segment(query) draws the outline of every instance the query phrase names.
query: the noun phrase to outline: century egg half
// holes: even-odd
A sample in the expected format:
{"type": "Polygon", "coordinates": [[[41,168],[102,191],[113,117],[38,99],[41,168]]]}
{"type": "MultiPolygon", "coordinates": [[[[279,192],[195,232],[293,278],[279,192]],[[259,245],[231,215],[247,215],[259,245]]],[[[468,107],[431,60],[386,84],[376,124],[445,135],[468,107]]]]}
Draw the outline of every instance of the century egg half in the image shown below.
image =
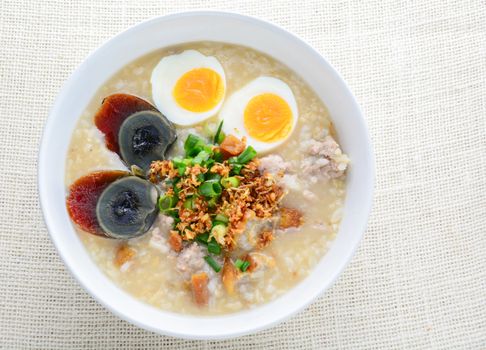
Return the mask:
{"type": "Polygon", "coordinates": [[[105,143],[108,149],[118,154],[133,173],[119,170],[93,172],[78,179],[70,187],[66,203],[69,214],[74,222],[83,230],[93,234],[112,238],[127,239],[139,236],[148,231],[157,216],[158,211],[156,207],[158,195],[158,190],[153,184],[144,178],[152,161],[165,159],[165,154],[177,138],[176,131],[171,122],[150,103],[134,95],[119,93],[106,97],[94,118],[95,125],[105,135],[105,143]]]}

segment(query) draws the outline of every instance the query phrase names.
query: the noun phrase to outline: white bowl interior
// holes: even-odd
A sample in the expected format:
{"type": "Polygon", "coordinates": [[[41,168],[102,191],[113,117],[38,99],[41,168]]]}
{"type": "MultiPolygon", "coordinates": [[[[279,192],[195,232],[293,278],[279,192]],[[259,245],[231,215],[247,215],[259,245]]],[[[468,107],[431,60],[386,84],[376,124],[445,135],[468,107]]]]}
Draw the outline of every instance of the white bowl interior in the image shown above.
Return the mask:
{"type": "Polygon", "coordinates": [[[218,339],[238,336],[268,327],[287,318],[307,305],[332,284],[351,258],[364,232],[371,205],[374,176],[374,161],[369,136],[360,110],[353,96],[336,71],[313,49],[295,36],[267,22],[240,15],[220,12],[188,12],[154,19],[140,24],[116,36],[90,55],[65,84],[52,109],[44,131],[39,158],[39,190],[45,221],[51,236],[62,258],[75,277],[94,298],[118,316],[139,326],[163,334],[195,339],[218,339]],[[221,316],[207,317],[191,316],[162,311],[137,300],[118,288],[101,272],[90,258],[73,228],[65,207],[66,190],[64,186],[65,160],[71,134],[79,117],[94,94],[103,83],[122,67],[140,56],[165,46],[204,40],[218,41],[248,46],[276,58],[290,67],[310,85],[326,105],[337,130],[342,147],[352,160],[348,175],[348,186],[343,218],[339,232],[329,251],[306,279],[278,299],[259,307],[243,312],[221,316]]]}

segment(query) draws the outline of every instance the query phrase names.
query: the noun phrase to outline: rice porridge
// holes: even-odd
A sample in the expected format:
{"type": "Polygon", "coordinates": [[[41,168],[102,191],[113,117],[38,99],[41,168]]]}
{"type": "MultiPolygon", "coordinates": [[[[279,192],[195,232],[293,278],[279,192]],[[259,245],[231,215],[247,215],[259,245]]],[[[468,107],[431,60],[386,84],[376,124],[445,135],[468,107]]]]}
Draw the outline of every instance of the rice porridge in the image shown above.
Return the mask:
{"type": "Polygon", "coordinates": [[[68,195],[68,209],[80,238],[95,263],[115,284],[135,297],[158,308],[180,313],[216,315],[249,309],[276,298],[305,278],[326,252],[338,230],[346,192],[346,170],[349,160],[341,150],[326,108],[309,87],[288,68],[274,59],[246,47],[202,41],[163,49],[140,58],[121,69],[97,91],[79,120],[73,133],[67,156],[65,182],[68,195]],[[116,127],[115,141],[110,147],[108,127],[101,126],[100,106],[111,103],[109,114],[120,112],[116,100],[107,96],[116,96],[128,105],[138,104],[133,114],[116,127]],[[158,124],[149,131],[165,137],[160,159],[151,157],[138,164],[134,159],[147,150],[150,133],[140,133],[140,127],[129,129],[132,115],[149,124],[155,118],[158,124]],[[102,180],[111,185],[126,179],[124,186],[135,186],[134,193],[144,198],[133,202],[130,192],[117,192],[103,185],[96,198],[75,197],[73,193],[92,194],[93,177],[77,193],[80,178],[104,172],[112,174],[102,180]],[[121,222],[113,222],[111,210],[135,227],[116,232],[121,222]],[[92,214],[82,216],[87,207],[79,204],[79,199],[93,201],[92,214]],[[143,223],[122,215],[142,215],[140,201],[144,202],[143,223]],[[137,96],[132,99],[115,94],[127,94],[137,96]],[[121,194],[124,202],[113,199],[121,194]],[[141,136],[144,142],[135,143],[141,136]]]}

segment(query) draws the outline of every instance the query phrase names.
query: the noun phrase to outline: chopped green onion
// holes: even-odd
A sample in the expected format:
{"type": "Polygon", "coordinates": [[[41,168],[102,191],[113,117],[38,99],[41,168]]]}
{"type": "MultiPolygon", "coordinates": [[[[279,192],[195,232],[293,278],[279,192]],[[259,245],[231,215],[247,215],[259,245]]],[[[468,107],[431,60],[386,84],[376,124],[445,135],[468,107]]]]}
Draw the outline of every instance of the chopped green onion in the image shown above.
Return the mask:
{"type": "Polygon", "coordinates": [[[218,137],[217,143],[219,144],[223,143],[224,139],[225,141],[226,136],[224,132],[222,131],[221,131],[218,137]]]}
{"type": "Polygon", "coordinates": [[[185,151],[187,152],[193,149],[202,139],[197,136],[193,134],[189,134],[186,139],[184,146],[185,151]]]}
{"type": "Polygon", "coordinates": [[[215,162],[219,162],[219,163],[223,162],[223,156],[221,152],[216,152],[215,154],[214,152],[213,158],[215,162]]]}
{"type": "Polygon", "coordinates": [[[208,244],[209,236],[209,232],[207,232],[196,236],[196,239],[197,241],[206,245],[208,244]]]}
{"type": "Polygon", "coordinates": [[[210,242],[209,240],[207,247],[208,251],[208,252],[213,254],[218,255],[221,253],[221,247],[216,241],[213,237],[210,242]]]}
{"type": "Polygon", "coordinates": [[[187,209],[193,210],[194,208],[194,199],[195,198],[192,197],[188,198],[184,201],[183,206],[186,210],[187,209]]]}
{"type": "Polygon", "coordinates": [[[228,162],[232,169],[233,174],[239,175],[244,164],[241,164],[241,162],[239,162],[238,157],[232,157],[228,159],[228,162]]]}
{"type": "Polygon", "coordinates": [[[241,266],[245,263],[243,262],[245,261],[238,259],[234,262],[234,266],[239,269],[241,270],[241,266]]]}
{"type": "Polygon", "coordinates": [[[197,154],[197,156],[192,159],[192,164],[201,164],[209,159],[210,155],[207,151],[203,150],[197,154]]]}
{"type": "Polygon", "coordinates": [[[219,125],[216,133],[213,140],[213,143],[217,144],[221,144],[223,141],[225,137],[225,135],[223,131],[222,133],[223,120],[222,120],[219,125]]]}
{"type": "Polygon", "coordinates": [[[241,267],[240,266],[240,270],[243,272],[247,272],[246,271],[250,265],[250,262],[246,261],[244,261],[241,267]]]}
{"type": "Polygon", "coordinates": [[[242,164],[234,164],[232,167],[232,172],[237,175],[239,175],[243,166],[242,164]]]}
{"type": "Polygon", "coordinates": [[[183,176],[185,173],[187,166],[191,164],[191,160],[189,159],[183,159],[179,157],[176,157],[172,159],[172,161],[174,165],[177,169],[179,173],[180,176],[183,176]]]}
{"type": "Polygon", "coordinates": [[[203,150],[210,154],[211,156],[213,153],[213,146],[211,145],[204,145],[202,149],[203,150]]]}
{"type": "Polygon", "coordinates": [[[212,209],[214,209],[216,207],[217,203],[217,197],[212,197],[214,198],[209,199],[207,202],[208,207],[212,209]]]}
{"type": "Polygon", "coordinates": [[[205,150],[206,150],[206,145],[205,141],[201,138],[193,134],[189,134],[184,144],[184,149],[187,156],[193,157],[197,155],[200,151],[205,150]]]}
{"type": "Polygon", "coordinates": [[[221,177],[219,174],[215,173],[208,173],[206,176],[206,180],[210,181],[212,180],[216,181],[220,181],[221,177]]]}
{"type": "Polygon", "coordinates": [[[164,195],[159,198],[158,203],[159,209],[160,211],[165,213],[169,211],[174,208],[177,203],[178,199],[176,196],[168,196],[164,195]]]}
{"type": "Polygon", "coordinates": [[[173,218],[174,218],[174,222],[176,223],[180,222],[179,213],[178,214],[178,209],[174,208],[171,209],[166,211],[165,210],[164,214],[169,216],[173,218]]]}
{"type": "Polygon", "coordinates": [[[257,153],[253,147],[252,146],[248,146],[237,158],[237,162],[241,164],[245,164],[252,160],[257,154],[257,153]]]}
{"type": "Polygon", "coordinates": [[[172,160],[173,164],[177,167],[181,165],[189,165],[190,163],[190,159],[178,157],[174,157],[172,160]]]}
{"type": "Polygon", "coordinates": [[[180,157],[174,157],[172,160],[172,161],[175,167],[176,165],[176,168],[179,164],[183,163],[183,159],[180,157]]]}
{"type": "Polygon", "coordinates": [[[202,185],[199,186],[199,193],[204,196],[210,198],[214,197],[218,197],[221,193],[222,192],[222,188],[218,181],[210,180],[209,181],[205,181],[202,185]]]}
{"type": "Polygon", "coordinates": [[[214,218],[214,220],[222,223],[228,223],[229,220],[227,216],[223,214],[217,214],[214,218]]]}
{"type": "Polygon", "coordinates": [[[202,183],[203,181],[204,183],[205,178],[204,174],[200,173],[202,174],[198,174],[196,177],[198,181],[202,183]]]}
{"type": "Polygon", "coordinates": [[[213,270],[218,273],[221,269],[221,266],[210,256],[205,256],[204,259],[213,270]]]}
{"type": "Polygon", "coordinates": [[[209,169],[210,169],[215,162],[216,161],[212,158],[210,158],[204,162],[204,166],[209,169]]]}
{"type": "Polygon", "coordinates": [[[228,229],[227,228],[225,224],[216,224],[211,230],[210,236],[212,236],[216,241],[217,242],[223,242],[228,229]]]}
{"type": "Polygon", "coordinates": [[[234,266],[240,270],[240,271],[245,272],[248,268],[250,265],[249,261],[237,259],[234,263],[234,266]]]}
{"type": "MultiPolygon", "coordinates": [[[[166,215],[170,216],[174,218],[178,218],[179,217],[178,213],[178,209],[173,207],[173,208],[166,209],[164,210],[160,210],[161,214],[162,213],[166,215]]],[[[160,209],[160,207],[158,208],[160,209]]]]}
{"type": "Polygon", "coordinates": [[[214,237],[219,236],[223,236],[226,234],[227,230],[227,228],[225,224],[224,223],[220,223],[218,224],[213,226],[211,230],[211,235],[214,237]]]}
{"type": "Polygon", "coordinates": [[[236,177],[232,176],[234,177],[231,177],[223,178],[221,181],[222,186],[226,188],[237,187],[239,186],[240,182],[240,180],[236,177]]]}

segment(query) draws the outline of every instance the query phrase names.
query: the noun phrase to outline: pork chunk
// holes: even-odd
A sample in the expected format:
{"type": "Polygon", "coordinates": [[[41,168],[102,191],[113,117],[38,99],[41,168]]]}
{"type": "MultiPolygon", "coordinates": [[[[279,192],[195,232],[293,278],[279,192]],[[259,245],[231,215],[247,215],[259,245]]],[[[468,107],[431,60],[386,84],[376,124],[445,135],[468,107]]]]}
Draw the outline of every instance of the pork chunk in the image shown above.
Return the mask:
{"type": "Polygon", "coordinates": [[[286,163],[281,156],[273,154],[260,158],[258,168],[261,173],[267,172],[273,175],[275,175],[281,172],[284,173],[290,169],[290,165],[287,161],[286,163]]]}
{"type": "Polygon", "coordinates": [[[192,274],[203,270],[205,262],[204,259],[205,254],[202,248],[198,244],[194,243],[182,250],[182,252],[178,255],[176,265],[177,270],[187,277],[192,274]]]}
{"type": "Polygon", "coordinates": [[[321,141],[313,139],[306,142],[306,150],[307,156],[302,163],[302,169],[304,173],[313,176],[321,176],[328,179],[337,178],[341,177],[344,173],[349,162],[349,158],[343,153],[338,143],[331,136],[327,136],[321,141]]]}
{"type": "Polygon", "coordinates": [[[299,210],[291,208],[282,207],[280,211],[280,217],[279,228],[282,229],[287,229],[293,227],[299,227],[302,225],[303,221],[303,216],[301,212],[299,210]]]}

